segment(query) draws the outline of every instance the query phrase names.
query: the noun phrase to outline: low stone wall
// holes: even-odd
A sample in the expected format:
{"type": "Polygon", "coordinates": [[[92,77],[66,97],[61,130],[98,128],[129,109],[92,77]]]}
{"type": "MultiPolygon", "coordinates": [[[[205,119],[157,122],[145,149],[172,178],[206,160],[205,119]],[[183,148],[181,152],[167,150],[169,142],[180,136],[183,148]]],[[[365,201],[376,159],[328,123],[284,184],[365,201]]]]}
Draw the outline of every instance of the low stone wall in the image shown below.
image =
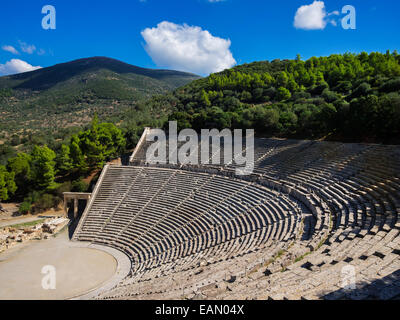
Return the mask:
{"type": "Polygon", "coordinates": [[[140,149],[142,145],[146,140],[146,137],[149,133],[151,129],[152,128],[146,127],[145,127],[144,131],[132,154],[130,157],[129,162],[132,163],[137,153],[140,149]]]}

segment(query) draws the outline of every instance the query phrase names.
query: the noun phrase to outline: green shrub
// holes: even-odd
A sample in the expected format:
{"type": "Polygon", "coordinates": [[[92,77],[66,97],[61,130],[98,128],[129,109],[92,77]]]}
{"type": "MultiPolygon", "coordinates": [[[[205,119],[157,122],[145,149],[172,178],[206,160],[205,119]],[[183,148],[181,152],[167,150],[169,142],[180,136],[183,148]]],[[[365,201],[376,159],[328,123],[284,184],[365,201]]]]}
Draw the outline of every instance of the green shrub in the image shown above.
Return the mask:
{"type": "Polygon", "coordinates": [[[283,100],[287,100],[291,98],[291,94],[289,90],[283,87],[279,87],[277,93],[277,99],[281,101],[283,100]]]}
{"type": "Polygon", "coordinates": [[[25,202],[21,203],[21,204],[19,208],[19,212],[20,214],[24,214],[24,215],[28,213],[31,209],[31,203],[29,202],[25,202]]]}
{"type": "Polygon", "coordinates": [[[72,188],[72,182],[68,181],[63,183],[56,189],[56,193],[58,197],[63,197],[63,193],[66,192],[71,192],[72,188]]]}
{"type": "Polygon", "coordinates": [[[48,210],[57,206],[57,198],[50,194],[43,194],[35,204],[35,211],[39,212],[48,210]]]}
{"type": "Polygon", "coordinates": [[[77,180],[73,182],[72,183],[72,192],[86,192],[88,189],[88,184],[82,180],[77,180]]]}

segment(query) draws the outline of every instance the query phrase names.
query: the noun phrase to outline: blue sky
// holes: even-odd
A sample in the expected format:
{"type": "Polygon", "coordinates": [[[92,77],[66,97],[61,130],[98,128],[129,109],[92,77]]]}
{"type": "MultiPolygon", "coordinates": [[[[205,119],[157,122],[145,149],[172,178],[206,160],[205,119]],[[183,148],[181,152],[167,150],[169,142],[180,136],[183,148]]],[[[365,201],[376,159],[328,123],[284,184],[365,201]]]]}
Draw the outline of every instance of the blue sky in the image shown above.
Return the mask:
{"type": "MultiPolygon", "coordinates": [[[[19,60],[16,73],[36,65],[43,67],[84,57],[106,56],[139,66],[151,68],[172,68],[204,75],[230,66],[254,61],[293,58],[299,53],[304,58],[347,52],[400,50],[400,22],[398,18],[400,11],[400,2],[396,0],[349,0],[343,1],[325,0],[317,5],[325,14],[322,25],[314,24],[311,30],[293,26],[297,10],[302,6],[315,4],[313,0],[227,0],[223,1],[197,0],[116,0],[110,1],[78,0],[2,0],[0,14],[0,74],[12,73],[14,66],[9,61],[19,60]],[[341,13],[343,5],[351,4],[356,10],[356,30],[343,30],[340,20],[346,15],[341,13]],[[41,12],[44,5],[53,5],[56,10],[56,30],[43,30],[41,23],[44,16],[41,12]]],[[[318,16],[304,16],[305,22],[318,16]]]]}

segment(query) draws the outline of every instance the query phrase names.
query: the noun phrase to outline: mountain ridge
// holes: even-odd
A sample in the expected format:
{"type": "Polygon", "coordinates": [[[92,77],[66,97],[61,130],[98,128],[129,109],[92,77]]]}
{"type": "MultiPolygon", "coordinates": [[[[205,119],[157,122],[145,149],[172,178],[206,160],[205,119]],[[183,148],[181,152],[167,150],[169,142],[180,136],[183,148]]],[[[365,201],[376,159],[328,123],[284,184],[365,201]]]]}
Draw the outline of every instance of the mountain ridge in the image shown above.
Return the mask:
{"type": "Polygon", "coordinates": [[[100,56],[95,57],[83,58],[57,64],[32,71],[11,75],[4,76],[0,77],[0,88],[24,89],[41,90],[46,90],[57,84],[70,78],[86,72],[104,69],[120,74],[133,74],[148,77],[157,80],[167,82],[175,78],[174,87],[178,87],[196,79],[202,78],[200,76],[190,73],[179,71],[163,69],[154,69],[144,68],[129,64],[116,59],[100,56]],[[176,83],[176,78],[182,77],[177,81],[183,83],[176,83]],[[7,79],[12,85],[6,85],[7,79]]]}
{"type": "MultiPolygon", "coordinates": [[[[102,120],[117,116],[123,111],[132,110],[136,111],[138,102],[154,96],[166,94],[201,77],[194,74],[171,70],[148,69],[135,66],[115,59],[104,57],[93,57],[79,59],[24,73],[0,77],[0,112],[2,116],[0,122],[0,139],[7,140],[14,134],[25,136],[27,131],[34,133],[47,131],[47,135],[52,135],[60,128],[81,127],[89,123],[95,112],[102,120]]],[[[150,112],[146,106],[142,110],[135,112],[135,119],[140,118],[139,114],[149,116],[150,112]]]]}

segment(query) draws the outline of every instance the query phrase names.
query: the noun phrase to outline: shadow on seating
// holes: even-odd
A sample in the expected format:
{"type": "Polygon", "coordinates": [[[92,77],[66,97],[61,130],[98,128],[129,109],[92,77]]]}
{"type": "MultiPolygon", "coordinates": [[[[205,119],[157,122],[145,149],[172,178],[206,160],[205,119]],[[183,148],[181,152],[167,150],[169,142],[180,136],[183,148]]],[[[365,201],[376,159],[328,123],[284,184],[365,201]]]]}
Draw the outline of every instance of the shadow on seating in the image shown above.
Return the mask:
{"type": "Polygon", "coordinates": [[[69,239],[72,239],[74,233],[76,228],[78,225],[81,217],[86,207],[86,200],[79,200],[78,203],[78,214],[76,218],[74,216],[74,210],[73,206],[69,207],[68,210],[68,217],[70,220],[70,222],[68,228],[69,239]]]}
{"type": "Polygon", "coordinates": [[[356,289],[342,289],[332,292],[321,297],[322,298],[328,300],[338,300],[336,299],[345,300],[396,300],[400,299],[400,269],[381,279],[375,280],[370,283],[363,283],[357,284],[356,289]]]}
{"type": "Polygon", "coordinates": [[[131,153],[127,153],[122,155],[121,156],[121,163],[123,166],[127,166],[129,165],[129,161],[130,159],[131,153]]]}

